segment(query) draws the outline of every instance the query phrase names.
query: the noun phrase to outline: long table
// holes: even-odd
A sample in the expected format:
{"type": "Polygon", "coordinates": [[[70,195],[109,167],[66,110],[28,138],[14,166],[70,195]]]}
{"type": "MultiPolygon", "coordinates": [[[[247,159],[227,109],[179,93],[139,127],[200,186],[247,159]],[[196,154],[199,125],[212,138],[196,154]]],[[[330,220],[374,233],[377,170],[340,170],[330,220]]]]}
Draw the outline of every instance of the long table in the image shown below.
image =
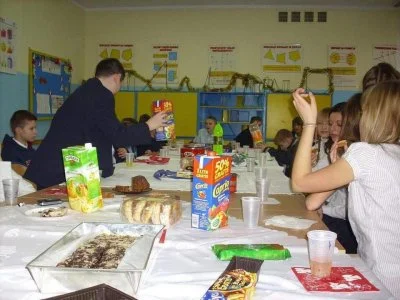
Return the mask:
{"type": "MultiPolygon", "coordinates": [[[[354,266],[372,283],[379,288],[380,292],[358,293],[310,293],[306,291],[293,274],[291,267],[308,267],[308,252],[305,238],[307,230],[327,228],[315,212],[306,211],[304,204],[304,196],[291,193],[290,189],[281,194],[273,193],[269,196],[279,200],[279,205],[263,205],[259,226],[254,229],[246,229],[243,225],[240,200],[242,196],[255,194],[251,189],[245,193],[231,193],[229,212],[230,217],[228,227],[211,232],[191,228],[191,217],[190,208],[191,194],[190,190],[172,190],[155,188],[156,184],[172,184],[171,180],[162,181],[152,185],[152,172],[161,166],[146,166],[154,169],[145,174],[139,165],[128,170],[122,165],[118,165],[115,176],[127,181],[131,176],[143,174],[148,178],[154,190],[179,196],[183,203],[183,219],[167,230],[165,243],[161,244],[156,240],[146,269],[142,276],[136,297],[141,300],[192,299],[199,299],[229,263],[217,260],[210,248],[215,243],[275,243],[282,244],[290,250],[293,258],[283,261],[265,261],[262,265],[254,299],[332,299],[346,298],[355,299],[390,299],[390,294],[375,276],[365,265],[358,256],[349,256],[343,253],[343,249],[340,244],[336,245],[339,250],[334,256],[333,266],[354,266]],[[317,222],[306,230],[296,230],[264,225],[264,219],[278,215],[285,215],[313,220],[317,222]]],[[[53,194],[54,190],[60,190],[58,186],[45,189],[19,198],[19,202],[26,204],[21,207],[0,207],[0,290],[0,299],[42,299],[53,295],[39,293],[25,266],[30,261],[59,239],[67,232],[81,222],[120,222],[119,205],[122,199],[120,195],[105,199],[105,209],[91,214],[73,213],[61,221],[35,219],[27,216],[23,212],[36,206],[37,200],[51,197],[66,200],[66,194],[53,194]]],[[[239,170],[239,174],[251,181],[250,174],[239,170]]],[[[111,185],[103,181],[104,191],[111,191],[111,185]]],[[[276,176],[277,180],[287,180],[276,176]]]]}

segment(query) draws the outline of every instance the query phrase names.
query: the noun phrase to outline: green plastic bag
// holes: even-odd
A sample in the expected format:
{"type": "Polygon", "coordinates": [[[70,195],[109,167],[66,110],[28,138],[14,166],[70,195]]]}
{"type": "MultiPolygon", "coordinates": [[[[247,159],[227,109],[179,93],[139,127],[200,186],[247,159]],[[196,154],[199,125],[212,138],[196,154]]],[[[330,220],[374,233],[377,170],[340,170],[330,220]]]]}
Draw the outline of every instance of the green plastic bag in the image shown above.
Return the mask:
{"type": "Polygon", "coordinates": [[[251,258],[262,260],[283,260],[287,259],[291,257],[289,250],[278,244],[217,244],[212,246],[212,250],[218,258],[220,260],[231,260],[235,256],[251,258]]]}

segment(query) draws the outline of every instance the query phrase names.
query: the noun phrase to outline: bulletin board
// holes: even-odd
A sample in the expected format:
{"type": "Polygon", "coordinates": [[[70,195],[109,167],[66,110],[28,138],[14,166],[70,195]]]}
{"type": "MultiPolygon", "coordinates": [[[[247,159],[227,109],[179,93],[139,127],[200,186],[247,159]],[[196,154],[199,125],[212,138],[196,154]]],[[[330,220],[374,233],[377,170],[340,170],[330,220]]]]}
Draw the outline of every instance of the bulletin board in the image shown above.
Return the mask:
{"type": "Polygon", "coordinates": [[[71,75],[72,67],[69,60],[33,50],[29,48],[29,107],[31,112],[36,115],[39,120],[51,119],[70,94],[71,82],[71,75]]]}

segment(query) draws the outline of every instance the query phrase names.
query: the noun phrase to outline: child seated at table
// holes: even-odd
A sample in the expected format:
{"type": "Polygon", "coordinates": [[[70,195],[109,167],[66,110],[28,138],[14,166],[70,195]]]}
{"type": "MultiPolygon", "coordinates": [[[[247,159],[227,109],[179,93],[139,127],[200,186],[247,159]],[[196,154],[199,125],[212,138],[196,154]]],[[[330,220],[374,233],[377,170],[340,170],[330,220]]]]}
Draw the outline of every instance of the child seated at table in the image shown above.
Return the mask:
{"type": "Polygon", "coordinates": [[[3,140],[2,147],[1,156],[4,161],[10,161],[14,163],[20,164],[26,167],[28,166],[34,154],[35,150],[32,146],[37,134],[36,123],[37,119],[35,115],[28,111],[24,110],[19,110],[14,112],[10,120],[10,126],[14,136],[12,137],[6,134],[3,140]]]}
{"type": "Polygon", "coordinates": [[[328,140],[330,135],[329,134],[329,117],[331,108],[327,107],[318,112],[317,119],[316,135],[313,148],[317,150],[312,152],[312,159],[311,157],[313,169],[320,169],[328,165],[329,161],[328,162],[327,154],[324,150],[325,148],[325,144],[328,140]]]}
{"type": "MultiPolygon", "coordinates": [[[[114,156],[115,162],[117,163],[125,161],[126,154],[129,153],[137,153],[136,146],[129,145],[125,145],[123,146],[117,146],[115,147],[114,156]]],[[[123,124],[127,127],[138,123],[136,119],[128,117],[127,118],[123,118],[121,122],[123,124]]]]}
{"type": "Polygon", "coordinates": [[[206,118],[205,123],[205,128],[200,129],[197,136],[194,138],[193,142],[199,144],[212,144],[214,143],[213,134],[214,129],[217,123],[217,119],[213,116],[212,117],[211,115],[206,118]]]}
{"type": "MultiPolygon", "coordinates": [[[[139,145],[135,148],[137,148],[137,156],[150,155],[154,153],[158,153],[163,146],[167,145],[167,141],[156,141],[155,136],[156,130],[152,130],[150,133],[152,138],[150,144],[143,145],[139,145]]],[[[144,122],[146,122],[151,117],[147,114],[142,114],[139,119],[139,123],[144,122]]]]}
{"type": "Polygon", "coordinates": [[[292,134],[290,130],[284,129],[280,129],[276,134],[274,138],[274,142],[276,146],[277,144],[277,149],[268,147],[263,150],[268,151],[271,156],[275,158],[277,162],[280,166],[284,166],[284,172],[287,177],[288,175],[288,167],[292,162],[293,158],[292,147],[294,139],[292,134]]]}
{"type": "Polygon", "coordinates": [[[348,184],[349,199],[348,204],[348,214],[350,222],[358,243],[358,253],[365,263],[391,292],[396,298],[400,298],[400,230],[400,197],[400,147],[399,143],[400,133],[400,81],[390,81],[379,83],[365,91],[362,96],[362,113],[359,126],[361,142],[352,143],[343,156],[327,167],[315,172],[311,171],[311,159],[310,154],[316,123],[317,109],[315,97],[312,93],[306,94],[304,88],[297,89],[293,94],[295,107],[304,121],[304,128],[294,162],[292,177],[292,189],[297,192],[315,193],[334,190],[348,184]],[[304,98],[310,98],[310,103],[304,98]]]}

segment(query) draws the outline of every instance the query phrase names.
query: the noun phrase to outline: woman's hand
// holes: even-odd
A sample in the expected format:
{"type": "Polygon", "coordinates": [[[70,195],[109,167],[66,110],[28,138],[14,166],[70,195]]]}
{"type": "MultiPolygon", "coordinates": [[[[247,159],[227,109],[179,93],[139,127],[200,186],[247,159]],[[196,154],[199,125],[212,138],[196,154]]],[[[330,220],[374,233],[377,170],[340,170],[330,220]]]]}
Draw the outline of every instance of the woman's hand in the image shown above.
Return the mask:
{"type": "Polygon", "coordinates": [[[126,148],[118,148],[117,150],[117,154],[119,158],[124,159],[126,157],[126,153],[128,152],[126,148]]]}
{"type": "Polygon", "coordinates": [[[307,124],[315,124],[316,126],[317,112],[317,108],[316,101],[314,95],[310,92],[307,94],[303,88],[299,88],[292,94],[294,101],[293,99],[293,103],[296,109],[303,121],[305,126],[307,126],[307,124]],[[310,98],[310,102],[305,99],[308,97],[310,98]]]}

